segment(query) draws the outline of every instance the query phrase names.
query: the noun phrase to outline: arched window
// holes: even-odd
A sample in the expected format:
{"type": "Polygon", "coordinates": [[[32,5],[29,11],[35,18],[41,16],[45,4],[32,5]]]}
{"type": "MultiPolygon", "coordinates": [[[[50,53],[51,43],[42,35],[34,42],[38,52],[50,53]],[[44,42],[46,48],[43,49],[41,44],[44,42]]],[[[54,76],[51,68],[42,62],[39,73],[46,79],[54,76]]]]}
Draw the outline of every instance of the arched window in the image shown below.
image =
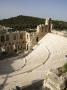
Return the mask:
{"type": "Polygon", "coordinates": [[[27,35],[27,40],[28,38],[28,33],[27,35]]]}
{"type": "Polygon", "coordinates": [[[14,35],[14,40],[16,40],[16,35],[14,35]]]}
{"type": "Polygon", "coordinates": [[[20,39],[23,39],[23,34],[20,34],[20,39]]]}
{"type": "Polygon", "coordinates": [[[1,38],[1,42],[4,42],[5,40],[4,36],[2,34],[1,38]]]}
{"type": "Polygon", "coordinates": [[[6,41],[9,41],[9,35],[6,35],[6,41]]]}

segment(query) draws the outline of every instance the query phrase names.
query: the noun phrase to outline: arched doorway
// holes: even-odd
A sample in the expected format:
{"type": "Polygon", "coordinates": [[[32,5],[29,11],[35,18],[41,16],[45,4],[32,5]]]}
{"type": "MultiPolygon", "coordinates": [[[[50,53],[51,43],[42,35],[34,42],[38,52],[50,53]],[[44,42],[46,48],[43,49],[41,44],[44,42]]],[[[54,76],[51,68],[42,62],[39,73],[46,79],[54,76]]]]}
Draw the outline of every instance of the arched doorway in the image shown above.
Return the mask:
{"type": "Polygon", "coordinates": [[[39,41],[39,37],[37,37],[36,40],[37,43],[39,41]]]}
{"type": "Polygon", "coordinates": [[[28,50],[28,43],[26,49],[28,50]]]}

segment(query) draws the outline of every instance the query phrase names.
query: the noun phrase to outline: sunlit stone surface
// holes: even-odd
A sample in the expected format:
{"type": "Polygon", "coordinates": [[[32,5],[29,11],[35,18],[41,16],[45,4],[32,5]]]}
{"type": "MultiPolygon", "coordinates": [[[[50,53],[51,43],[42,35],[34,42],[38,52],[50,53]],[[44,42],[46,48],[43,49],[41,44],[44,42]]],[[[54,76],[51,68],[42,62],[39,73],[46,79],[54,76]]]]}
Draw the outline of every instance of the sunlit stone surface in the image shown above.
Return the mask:
{"type": "MultiPolygon", "coordinates": [[[[10,61],[7,62],[7,63],[5,63],[6,61],[4,62],[5,64],[3,64],[3,67],[1,67],[2,65],[0,65],[0,85],[2,85],[2,88],[3,90],[9,90],[9,89],[12,90],[11,88],[15,88],[15,86],[19,85],[18,86],[24,86],[24,85],[30,84],[33,80],[37,80],[37,79],[44,79],[45,78],[45,73],[46,73],[46,71],[50,70],[50,69],[53,69],[61,66],[64,65],[65,62],[67,62],[66,60],[65,55],[67,55],[67,38],[63,37],[64,36],[56,35],[56,34],[50,34],[49,32],[48,34],[41,39],[41,41],[36,45],[36,47],[33,48],[34,50],[32,51],[32,53],[31,53],[29,55],[24,58],[23,59],[19,60],[19,62],[17,60],[13,62],[11,64],[9,64],[10,61]],[[7,73],[6,71],[11,68],[12,71],[7,73]],[[7,64],[8,65],[9,64],[9,67],[7,67],[7,69],[2,69],[5,68],[6,65],[5,64],[7,64]],[[22,62],[25,63],[25,66],[24,67],[22,67],[24,64],[22,64],[22,62]],[[3,70],[5,70],[3,71],[3,70]],[[24,62],[23,61],[24,61],[24,62]],[[20,67],[20,68],[19,68],[20,67]],[[21,67],[22,67],[22,68],[21,67]],[[19,70],[18,70],[19,69],[19,70]]],[[[3,63],[3,62],[0,62],[0,64],[3,63]]]]}

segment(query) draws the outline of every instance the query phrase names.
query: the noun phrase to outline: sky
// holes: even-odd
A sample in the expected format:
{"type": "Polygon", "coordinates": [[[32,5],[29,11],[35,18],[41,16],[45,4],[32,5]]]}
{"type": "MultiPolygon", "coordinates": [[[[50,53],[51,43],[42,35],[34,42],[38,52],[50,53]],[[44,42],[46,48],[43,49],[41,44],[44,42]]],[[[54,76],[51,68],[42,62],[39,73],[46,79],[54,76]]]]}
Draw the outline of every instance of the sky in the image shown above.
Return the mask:
{"type": "Polygon", "coordinates": [[[4,19],[20,15],[32,16],[37,17],[46,18],[50,18],[54,19],[67,21],[67,0],[0,0],[0,19],[4,19]]]}

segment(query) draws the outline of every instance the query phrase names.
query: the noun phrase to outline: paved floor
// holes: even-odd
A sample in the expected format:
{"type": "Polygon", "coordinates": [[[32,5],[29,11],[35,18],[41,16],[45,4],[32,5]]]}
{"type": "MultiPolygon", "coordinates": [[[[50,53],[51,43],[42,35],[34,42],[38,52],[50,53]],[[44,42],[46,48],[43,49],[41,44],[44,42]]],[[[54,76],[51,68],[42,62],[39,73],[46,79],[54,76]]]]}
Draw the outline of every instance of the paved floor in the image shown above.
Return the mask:
{"type": "Polygon", "coordinates": [[[17,85],[22,86],[28,84],[30,84],[33,80],[42,79],[45,77],[45,74],[47,70],[56,68],[62,66],[66,61],[67,63],[65,56],[66,54],[67,56],[67,38],[54,34],[52,34],[48,33],[45,37],[44,35],[44,38],[43,38],[29,55],[22,59],[21,57],[21,59],[9,62],[9,61],[0,62],[0,85],[2,90],[12,90],[12,88],[13,88],[17,85]]]}

